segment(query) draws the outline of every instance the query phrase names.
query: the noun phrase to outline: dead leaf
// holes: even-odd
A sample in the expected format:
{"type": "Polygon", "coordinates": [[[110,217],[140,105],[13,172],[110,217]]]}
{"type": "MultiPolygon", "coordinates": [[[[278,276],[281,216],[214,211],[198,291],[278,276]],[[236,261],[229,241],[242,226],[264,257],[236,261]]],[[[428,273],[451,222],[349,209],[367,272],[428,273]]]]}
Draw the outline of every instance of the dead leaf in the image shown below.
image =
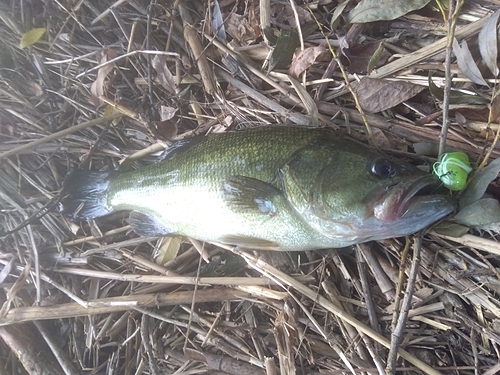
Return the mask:
{"type": "Polygon", "coordinates": [[[339,45],[342,55],[346,56],[348,59],[348,54],[350,46],[349,42],[345,36],[339,36],[338,41],[339,45]]]}
{"type": "Polygon", "coordinates": [[[226,33],[223,20],[222,14],[220,9],[219,2],[216,0],[214,2],[212,22],[211,24],[212,28],[212,33],[221,41],[225,43],[227,42],[226,37],[226,33]]]}
{"type": "Polygon", "coordinates": [[[464,75],[472,81],[477,84],[488,86],[472,56],[465,39],[464,39],[460,45],[455,37],[453,43],[453,51],[457,59],[458,66],[464,75]]]}
{"type": "MultiPolygon", "coordinates": [[[[107,64],[98,69],[96,80],[92,83],[91,88],[91,95],[94,105],[98,107],[103,104],[103,101],[99,98],[104,95],[105,89],[104,81],[112,70],[114,69],[114,64],[107,64]]],[[[111,49],[108,49],[103,52],[102,58],[99,60],[99,64],[103,64],[117,56],[117,52],[111,49]]]]}
{"type": "Polygon", "coordinates": [[[500,96],[498,93],[497,96],[495,96],[491,102],[490,107],[490,122],[496,122],[499,120],[500,116],[500,96]]]}
{"type": "Polygon", "coordinates": [[[362,108],[368,112],[375,113],[394,107],[402,102],[411,98],[423,90],[425,87],[401,81],[390,81],[365,77],[361,80],[356,89],[357,94],[362,108]]]}
{"type": "Polygon", "coordinates": [[[499,69],[497,65],[498,46],[497,45],[497,27],[498,19],[500,14],[500,10],[497,10],[486,22],[479,33],[478,38],[479,49],[482,57],[485,63],[488,67],[495,77],[499,75],[499,69]]]}
{"type": "Polygon", "coordinates": [[[296,92],[299,96],[307,111],[310,123],[308,124],[312,127],[318,127],[318,110],[317,106],[315,102],[307,91],[298,81],[293,78],[289,76],[288,78],[290,81],[296,92]]]}
{"type": "Polygon", "coordinates": [[[273,4],[270,9],[272,16],[272,20],[274,24],[284,24],[288,25],[292,28],[296,29],[301,25],[314,21],[309,11],[301,7],[296,7],[296,9],[300,25],[297,25],[295,14],[293,8],[288,4],[284,5],[280,4],[273,4]]]}
{"type": "Polygon", "coordinates": [[[180,248],[180,246],[183,241],[182,237],[165,237],[161,240],[161,244],[158,250],[156,255],[155,253],[155,260],[156,264],[163,265],[168,262],[176,258],[177,255],[180,248]]]}
{"type": "Polygon", "coordinates": [[[168,106],[163,106],[163,104],[160,108],[160,115],[161,121],[166,121],[172,119],[177,111],[177,108],[170,107],[168,106]]]}
{"type": "Polygon", "coordinates": [[[372,69],[385,63],[389,59],[390,55],[381,44],[382,43],[379,41],[361,44],[357,43],[351,43],[348,47],[343,49],[343,54],[349,59],[349,65],[348,69],[351,74],[366,74],[369,67],[372,69]]]}
{"type": "Polygon", "coordinates": [[[42,86],[33,81],[30,81],[26,82],[26,88],[30,94],[36,97],[40,97],[44,94],[44,90],[42,86]]]}
{"type": "Polygon", "coordinates": [[[157,78],[162,87],[166,89],[169,93],[174,94],[176,93],[176,87],[174,77],[168,68],[166,61],[166,56],[162,55],[155,55],[152,61],[152,65],[155,70],[157,74],[157,78]]]}
{"type": "Polygon", "coordinates": [[[289,74],[294,77],[297,78],[307,69],[314,64],[318,56],[326,50],[324,46],[321,44],[315,47],[309,47],[300,52],[298,56],[293,61],[289,69],[289,74]]]}
{"type": "Polygon", "coordinates": [[[431,1],[429,0],[361,0],[355,8],[350,11],[347,17],[348,23],[365,23],[386,20],[393,20],[402,16],[412,11],[420,9],[427,5],[431,1]]]}
{"type": "Polygon", "coordinates": [[[377,128],[372,128],[372,136],[371,141],[372,139],[373,144],[382,149],[389,149],[393,148],[383,131],[377,128]]]}
{"type": "Polygon", "coordinates": [[[195,28],[190,25],[186,25],[184,29],[183,35],[193,55],[194,61],[196,62],[201,79],[205,90],[208,94],[212,95],[216,92],[215,85],[215,79],[214,75],[207,58],[205,49],[202,46],[198,33],[195,28]]]}
{"type": "Polygon", "coordinates": [[[248,45],[254,42],[260,35],[256,33],[255,29],[250,23],[246,17],[235,13],[230,13],[230,14],[225,21],[226,31],[229,35],[242,45],[248,45]]]}
{"type": "Polygon", "coordinates": [[[458,125],[463,126],[467,123],[467,120],[464,115],[457,111],[456,113],[455,111],[455,119],[458,125]]]}

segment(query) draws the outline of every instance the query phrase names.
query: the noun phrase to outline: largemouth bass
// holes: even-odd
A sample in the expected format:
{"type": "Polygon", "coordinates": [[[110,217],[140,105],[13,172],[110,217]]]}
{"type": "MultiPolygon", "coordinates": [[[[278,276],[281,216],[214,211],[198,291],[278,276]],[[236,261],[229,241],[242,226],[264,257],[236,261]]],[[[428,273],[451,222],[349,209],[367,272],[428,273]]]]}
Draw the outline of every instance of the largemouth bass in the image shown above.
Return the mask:
{"type": "Polygon", "coordinates": [[[134,231],[141,235],[152,236],[181,235],[203,240],[241,246],[247,248],[294,251],[341,247],[363,242],[407,235],[422,229],[452,212],[455,206],[451,197],[433,193],[439,182],[437,178],[412,166],[391,160],[362,145],[338,136],[326,129],[271,126],[204,136],[174,144],[165,160],[131,172],[105,172],[74,170],[64,179],[60,211],[71,220],[92,219],[120,210],[131,210],[129,221],[134,231]]]}

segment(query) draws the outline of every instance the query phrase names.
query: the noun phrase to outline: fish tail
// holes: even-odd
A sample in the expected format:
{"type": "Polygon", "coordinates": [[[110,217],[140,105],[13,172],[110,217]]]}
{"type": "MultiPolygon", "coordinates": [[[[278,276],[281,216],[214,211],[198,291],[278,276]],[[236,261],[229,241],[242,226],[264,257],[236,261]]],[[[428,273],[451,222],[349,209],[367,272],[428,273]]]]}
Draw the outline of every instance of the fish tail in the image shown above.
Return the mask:
{"type": "Polygon", "coordinates": [[[59,206],[59,211],[67,218],[72,221],[93,219],[110,213],[113,210],[107,202],[111,175],[116,172],[104,172],[73,169],[66,176],[62,184],[61,199],[59,206]]]}

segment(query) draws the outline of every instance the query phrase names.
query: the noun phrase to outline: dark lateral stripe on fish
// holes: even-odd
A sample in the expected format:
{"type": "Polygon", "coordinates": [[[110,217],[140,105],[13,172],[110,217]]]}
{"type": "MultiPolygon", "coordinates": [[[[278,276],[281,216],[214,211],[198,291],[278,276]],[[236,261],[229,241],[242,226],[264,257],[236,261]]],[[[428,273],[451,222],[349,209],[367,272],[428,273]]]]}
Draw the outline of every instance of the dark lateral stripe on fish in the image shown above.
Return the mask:
{"type": "Polygon", "coordinates": [[[73,169],[68,173],[63,182],[62,194],[62,199],[59,205],[59,211],[66,217],[71,220],[87,220],[96,218],[108,214],[112,211],[107,203],[108,189],[112,172],[104,172],[73,169]]]}

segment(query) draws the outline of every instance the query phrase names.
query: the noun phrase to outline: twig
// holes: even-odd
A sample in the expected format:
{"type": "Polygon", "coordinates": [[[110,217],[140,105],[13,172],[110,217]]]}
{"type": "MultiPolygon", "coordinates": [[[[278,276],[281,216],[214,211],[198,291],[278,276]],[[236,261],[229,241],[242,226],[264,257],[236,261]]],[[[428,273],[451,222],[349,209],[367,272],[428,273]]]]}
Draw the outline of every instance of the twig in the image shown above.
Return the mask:
{"type": "Polygon", "coordinates": [[[455,37],[456,24],[461,7],[463,3],[463,0],[458,0],[455,2],[454,0],[449,2],[449,14],[447,22],[448,29],[447,38],[445,64],[445,80],[443,104],[443,122],[439,140],[439,147],[438,156],[442,155],[446,146],[446,141],[448,129],[450,124],[449,113],[449,109],[451,89],[452,82],[451,71],[451,58],[453,41],[455,37]]]}
{"type": "Polygon", "coordinates": [[[402,303],[401,310],[397,324],[392,334],[391,345],[387,361],[386,374],[395,374],[396,363],[397,359],[398,351],[403,338],[403,333],[407,323],[408,315],[411,305],[415,283],[419,269],[421,248],[423,233],[422,231],[415,237],[414,252],[413,259],[408,279],[405,297],[402,303]]]}
{"type": "MultiPolygon", "coordinates": [[[[182,292],[160,293],[156,293],[137,295],[127,295],[123,296],[97,299],[90,302],[86,303],[87,306],[72,302],[50,306],[33,306],[14,308],[8,311],[6,315],[0,318],[0,326],[5,326],[29,321],[54,319],[96,315],[137,309],[137,307],[152,308],[182,304],[188,304],[192,302],[193,296],[193,291],[180,291],[182,292]]],[[[196,303],[215,302],[233,300],[238,300],[244,298],[251,298],[252,294],[247,292],[243,292],[232,288],[216,288],[212,289],[207,289],[202,293],[196,293],[196,303]]]]}
{"type": "MultiPolygon", "coordinates": [[[[265,274],[272,274],[274,277],[287,286],[294,288],[305,296],[313,300],[319,305],[340,318],[344,321],[352,325],[365,334],[378,342],[389,349],[391,345],[389,340],[361,322],[353,317],[346,314],[329,300],[319,295],[311,289],[304,285],[296,281],[288,275],[271,266],[260,259],[258,259],[246,253],[241,253],[251,267],[265,274]]],[[[430,375],[441,375],[442,373],[403,349],[399,348],[397,354],[419,368],[421,370],[430,375]]],[[[232,247],[223,246],[228,249],[232,247]]]]}
{"type": "Polygon", "coordinates": [[[375,310],[375,306],[374,306],[367,274],[367,265],[360,246],[356,246],[356,256],[359,274],[362,287],[371,327],[377,332],[381,332],[379,322],[375,310]]]}
{"type": "Polygon", "coordinates": [[[147,355],[149,364],[149,369],[152,375],[160,375],[160,370],[157,363],[156,358],[153,352],[153,348],[151,344],[150,339],[149,321],[150,317],[146,314],[143,313],[141,321],[141,336],[142,344],[147,355]]]}
{"type": "Polygon", "coordinates": [[[80,131],[89,127],[103,123],[112,120],[121,116],[121,114],[115,114],[88,121],[82,123],[49,135],[40,139],[34,141],[14,148],[4,153],[0,154],[0,160],[4,159],[13,155],[15,155],[23,151],[33,149],[40,145],[76,132],[80,131]]]}
{"type": "Polygon", "coordinates": [[[491,240],[468,234],[459,237],[455,237],[441,234],[434,232],[431,233],[439,237],[459,243],[465,246],[471,247],[497,255],[500,255],[500,243],[496,241],[491,240]]]}
{"type": "Polygon", "coordinates": [[[391,330],[393,333],[396,329],[397,323],[400,316],[399,314],[400,312],[401,295],[403,286],[407,259],[410,246],[410,242],[408,237],[406,237],[405,246],[401,254],[400,259],[400,264],[398,276],[398,282],[396,286],[396,289],[394,301],[394,309],[392,317],[391,330]]]}
{"type": "Polygon", "coordinates": [[[45,341],[57,360],[59,364],[64,371],[65,375],[77,375],[81,373],[77,371],[67,353],[62,348],[56,337],[55,333],[52,327],[48,324],[44,322],[39,322],[35,321],[34,324],[37,328],[41,334],[45,341]]]}
{"type": "MultiPolygon", "coordinates": [[[[148,92],[149,108],[152,121],[157,121],[158,117],[157,111],[154,108],[153,80],[152,75],[152,70],[151,55],[149,54],[145,57],[147,57],[147,70],[148,92]]],[[[150,3],[147,9],[146,35],[146,49],[151,51],[152,47],[151,39],[152,37],[152,33],[151,26],[153,14],[153,7],[155,3],[155,0],[150,0],[150,3]]]]}

